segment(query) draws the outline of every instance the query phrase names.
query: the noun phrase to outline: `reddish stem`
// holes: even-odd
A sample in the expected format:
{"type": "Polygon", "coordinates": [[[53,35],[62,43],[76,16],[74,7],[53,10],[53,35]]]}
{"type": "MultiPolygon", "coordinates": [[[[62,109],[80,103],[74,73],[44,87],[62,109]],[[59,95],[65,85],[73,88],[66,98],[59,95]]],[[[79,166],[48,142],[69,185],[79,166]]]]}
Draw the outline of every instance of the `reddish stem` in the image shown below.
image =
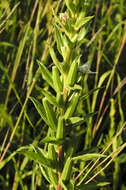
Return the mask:
{"type": "MultiPolygon", "coordinates": [[[[58,157],[60,168],[59,176],[59,180],[60,182],[60,178],[62,174],[63,162],[63,149],[62,148],[64,147],[60,146],[58,148],[58,157]]],[[[59,183],[57,186],[57,190],[62,190],[62,187],[59,183]]]]}

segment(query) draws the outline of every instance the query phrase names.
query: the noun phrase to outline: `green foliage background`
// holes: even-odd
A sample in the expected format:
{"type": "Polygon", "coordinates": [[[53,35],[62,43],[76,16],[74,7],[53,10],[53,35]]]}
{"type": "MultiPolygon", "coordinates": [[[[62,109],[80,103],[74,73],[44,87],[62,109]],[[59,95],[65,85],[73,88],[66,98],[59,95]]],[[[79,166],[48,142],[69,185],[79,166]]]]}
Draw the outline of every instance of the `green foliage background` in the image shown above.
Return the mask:
{"type": "MultiPolygon", "coordinates": [[[[21,189],[25,190],[28,189],[53,189],[41,174],[39,166],[35,164],[35,159],[32,163],[25,152],[25,156],[17,154],[16,150],[30,144],[34,146],[38,146],[46,150],[46,145],[41,142],[48,132],[47,124],[42,119],[29,98],[30,96],[34,97],[41,102],[44,97],[42,90],[50,91],[55,97],[55,92],[41,76],[37,60],[45,65],[51,71],[54,64],[49,51],[49,44],[53,47],[59,60],[63,59],[58,50],[55,33],[54,24],[59,24],[53,13],[52,8],[58,17],[67,10],[66,1],[60,0],[39,0],[33,1],[29,0],[25,1],[11,0],[1,0],[0,3],[0,157],[0,189],[12,190],[21,189]]],[[[75,149],[75,156],[85,153],[99,153],[105,149],[109,144],[113,145],[107,149],[107,155],[111,157],[113,162],[86,186],[86,182],[98,172],[97,168],[88,176],[89,171],[86,167],[87,162],[83,163],[76,163],[73,169],[75,173],[73,177],[76,180],[77,174],[81,173],[82,169],[85,168],[86,177],[84,182],[77,189],[101,189],[126,190],[125,175],[126,166],[125,139],[126,137],[125,130],[120,131],[125,123],[126,101],[126,92],[125,88],[126,80],[125,62],[126,56],[125,52],[126,50],[126,0],[111,0],[107,1],[93,0],[74,1],[74,3],[85,3],[85,16],[94,16],[86,25],[85,35],[80,43],[76,48],[76,53],[81,54],[80,63],[82,65],[89,59],[92,71],[95,71],[99,74],[93,75],[84,74],[81,79],[83,90],[82,102],[78,108],[78,111],[81,115],[86,116],[86,120],[82,123],[76,129],[71,132],[70,137],[74,138],[68,143],[72,143],[75,149]],[[104,187],[102,187],[103,183],[107,182],[104,187]],[[114,157],[117,152],[118,157],[114,157]],[[96,113],[90,116],[91,113],[96,113]],[[73,135],[75,133],[78,135],[73,135]]],[[[107,161],[102,165],[97,165],[99,170],[105,167],[107,161]]],[[[78,181],[78,185],[83,178],[82,174],[78,181]]],[[[73,147],[69,147],[72,153],[73,147]]]]}

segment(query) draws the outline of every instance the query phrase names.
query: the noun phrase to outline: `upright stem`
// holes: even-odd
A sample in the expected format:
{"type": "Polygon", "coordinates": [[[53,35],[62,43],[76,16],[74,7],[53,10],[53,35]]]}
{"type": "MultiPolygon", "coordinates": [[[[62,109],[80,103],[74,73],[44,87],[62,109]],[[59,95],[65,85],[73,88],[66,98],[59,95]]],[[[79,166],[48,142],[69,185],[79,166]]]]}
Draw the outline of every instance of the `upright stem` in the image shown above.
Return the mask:
{"type": "MultiPolygon", "coordinates": [[[[62,174],[63,164],[64,157],[63,150],[63,146],[59,146],[58,149],[58,157],[60,168],[59,176],[59,180],[60,182],[60,178],[62,174]]],[[[57,190],[62,190],[62,186],[59,184],[58,183],[57,190]]]]}

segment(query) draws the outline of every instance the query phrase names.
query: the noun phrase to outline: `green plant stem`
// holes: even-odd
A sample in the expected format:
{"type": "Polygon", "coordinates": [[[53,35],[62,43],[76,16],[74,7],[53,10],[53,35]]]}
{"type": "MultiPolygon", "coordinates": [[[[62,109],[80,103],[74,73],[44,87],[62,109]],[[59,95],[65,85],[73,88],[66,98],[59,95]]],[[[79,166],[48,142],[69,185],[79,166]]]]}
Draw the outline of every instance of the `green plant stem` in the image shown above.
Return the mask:
{"type": "MultiPolygon", "coordinates": [[[[60,178],[62,174],[63,164],[64,157],[63,152],[63,148],[64,147],[60,146],[58,148],[58,158],[60,167],[59,176],[59,181],[60,183],[60,178]]],[[[59,184],[58,183],[57,190],[62,190],[62,186],[59,184]]]]}

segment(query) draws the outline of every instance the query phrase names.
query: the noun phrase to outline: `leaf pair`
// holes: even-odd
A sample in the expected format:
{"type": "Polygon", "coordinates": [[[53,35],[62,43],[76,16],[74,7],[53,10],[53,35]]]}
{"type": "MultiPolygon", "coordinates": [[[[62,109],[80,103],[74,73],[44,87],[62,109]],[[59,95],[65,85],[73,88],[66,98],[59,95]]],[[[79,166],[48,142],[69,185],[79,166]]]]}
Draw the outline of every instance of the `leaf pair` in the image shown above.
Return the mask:
{"type": "MultiPolygon", "coordinates": [[[[52,56],[54,63],[56,63],[56,66],[53,66],[52,69],[52,73],[47,69],[45,65],[38,60],[37,61],[39,65],[42,76],[43,79],[57,92],[62,92],[63,90],[63,84],[60,78],[60,76],[59,69],[62,73],[63,69],[62,71],[62,67],[61,63],[59,63],[58,61],[56,57],[55,59],[55,53],[52,47],[50,47],[50,50],[52,54],[52,56]],[[57,63],[55,62],[58,62],[58,64],[57,66],[57,63]]],[[[47,93],[46,94],[47,96],[47,93]]]]}
{"type": "Polygon", "coordinates": [[[56,164],[52,161],[54,160],[49,159],[46,155],[46,151],[45,153],[44,150],[38,147],[33,147],[35,146],[32,145],[28,146],[22,147],[18,149],[17,153],[23,154],[24,155],[30,159],[33,160],[41,165],[43,165],[50,168],[56,168],[56,164]]]}
{"type": "Polygon", "coordinates": [[[57,121],[56,116],[51,105],[48,101],[46,97],[43,99],[43,105],[37,100],[35,98],[31,97],[30,98],[37,110],[41,117],[49,127],[55,131],[56,131],[57,125],[57,121]]]}

